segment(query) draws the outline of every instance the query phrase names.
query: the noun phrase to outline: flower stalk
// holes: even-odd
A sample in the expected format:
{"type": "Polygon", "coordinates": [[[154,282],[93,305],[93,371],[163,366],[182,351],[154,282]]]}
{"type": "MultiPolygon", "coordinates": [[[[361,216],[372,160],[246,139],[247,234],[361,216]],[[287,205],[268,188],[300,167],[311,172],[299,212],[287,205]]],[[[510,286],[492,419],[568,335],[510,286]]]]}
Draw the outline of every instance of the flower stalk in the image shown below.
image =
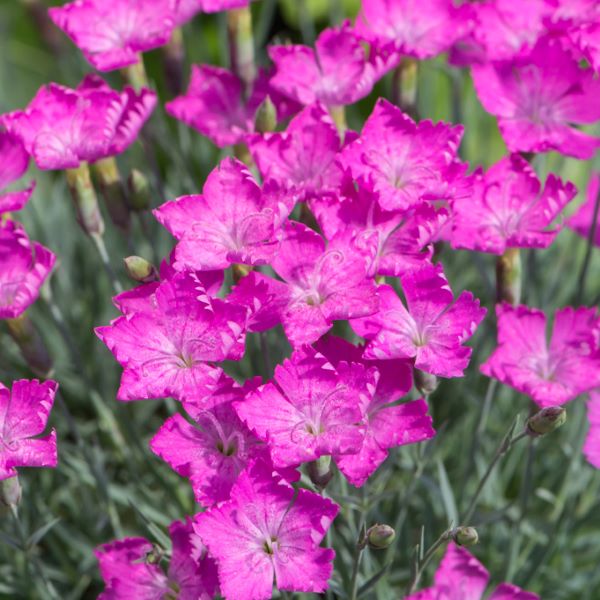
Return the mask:
{"type": "Polygon", "coordinates": [[[496,265],[497,302],[506,302],[514,306],[520,304],[522,289],[522,266],[520,248],[508,248],[502,255],[498,257],[496,265]]]}

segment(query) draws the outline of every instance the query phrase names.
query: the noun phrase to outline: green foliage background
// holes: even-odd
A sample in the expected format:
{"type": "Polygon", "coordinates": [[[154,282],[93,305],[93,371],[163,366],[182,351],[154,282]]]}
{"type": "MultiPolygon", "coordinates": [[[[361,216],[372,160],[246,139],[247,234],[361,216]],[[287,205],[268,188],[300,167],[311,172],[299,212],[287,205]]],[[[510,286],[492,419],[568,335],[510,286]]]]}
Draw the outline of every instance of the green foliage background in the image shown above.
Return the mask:
{"type": "MultiPolygon", "coordinates": [[[[55,470],[23,470],[21,516],[28,535],[35,535],[26,553],[21,552],[10,515],[0,515],[0,598],[45,598],[47,593],[31,566],[37,562],[64,600],[95,597],[102,587],[92,549],[99,544],[124,535],[142,535],[164,545],[166,525],[196,511],[189,485],[149,451],[147,442],[167,416],[177,410],[174,401],[119,403],[114,399],[121,370],[92,332],[94,326],[107,323],[118,314],[110,302],[111,290],[91,244],[77,226],[63,176],[57,172],[36,172],[32,166],[29,175],[39,183],[29,206],[19,216],[31,237],[51,248],[60,258],[51,282],[53,304],[40,299],[29,312],[52,354],[65,405],[56,404],[50,423],[58,432],[60,466],[55,470]]],[[[442,383],[429,402],[439,436],[430,443],[396,450],[364,490],[354,490],[337,478],[330,493],[344,507],[331,535],[338,554],[331,594],[346,597],[352,555],[360,521],[395,524],[398,536],[391,550],[365,553],[359,581],[363,598],[393,599],[401,597],[410,575],[414,547],[423,538],[426,548],[464,511],[480,477],[516,415],[527,416],[528,399],[501,385],[491,389],[477,369],[496,343],[493,310],[494,257],[444,249],[440,257],[455,292],[470,288],[492,312],[473,340],[474,356],[466,378],[442,383]]],[[[580,451],[587,427],[583,397],[568,405],[569,423],[549,437],[518,444],[494,471],[471,524],[478,527],[481,543],[472,550],[490,571],[493,583],[507,579],[550,600],[600,600],[600,474],[585,462],[580,451]]],[[[52,81],[74,87],[90,69],[77,49],[55,29],[58,53],[51,52],[22,1],[0,0],[0,113],[25,106],[41,84],[52,81]]],[[[223,155],[207,140],[166,115],[159,106],[145,132],[151,153],[138,141],[118,162],[124,175],[134,166],[152,176],[150,157],[154,152],[161,181],[154,177],[154,206],[179,195],[200,191],[205,177],[223,155]]],[[[468,72],[449,69],[442,58],[422,63],[419,74],[418,109],[422,118],[461,121],[466,127],[461,153],[473,165],[489,166],[506,152],[493,118],[485,114],[475,97],[468,72]]],[[[319,30],[356,13],[359,1],[311,0],[262,0],[253,6],[259,62],[266,64],[265,44],[274,40],[312,41],[319,30]]],[[[524,303],[548,310],[574,302],[586,242],[566,229],[549,250],[524,253],[524,303]]],[[[183,29],[188,63],[228,64],[224,17],[201,15],[183,29]]],[[[584,189],[592,164],[552,155],[537,157],[534,164],[541,176],[552,170],[584,189]]],[[[5,383],[32,376],[5,329],[0,326],[0,379],[5,383]]],[[[146,214],[151,246],[136,223],[132,243],[135,253],[155,260],[167,254],[173,242],[146,214]]],[[[359,128],[380,95],[389,97],[391,81],[387,76],[370,96],[348,110],[349,126],[359,128]]],[[[228,369],[238,378],[264,372],[259,343],[251,334],[245,361],[228,369]]],[[[122,236],[109,227],[107,242],[111,259],[126,284],[121,258],[132,253],[122,236]]],[[[159,50],[145,55],[147,70],[163,101],[167,99],[159,50]]],[[[600,256],[594,251],[584,301],[590,306],[600,294],[600,256]]],[[[289,350],[279,330],[268,333],[271,364],[279,363],[289,350]]],[[[118,73],[105,76],[114,87],[122,85],[118,73]]],[[[424,583],[430,580],[441,551],[427,572],[424,583]]]]}

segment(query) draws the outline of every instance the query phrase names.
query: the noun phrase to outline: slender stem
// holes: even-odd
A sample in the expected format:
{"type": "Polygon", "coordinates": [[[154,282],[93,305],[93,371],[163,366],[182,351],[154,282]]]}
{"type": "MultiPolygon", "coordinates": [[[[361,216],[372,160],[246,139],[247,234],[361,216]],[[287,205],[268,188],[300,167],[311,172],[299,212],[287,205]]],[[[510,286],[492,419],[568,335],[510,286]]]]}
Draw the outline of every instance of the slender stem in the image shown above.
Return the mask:
{"type": "Polygon", "coordinates": [[[600,191],[598,192],[594,206],[592,221],[588,235],[586,251],[578,279],[578,288],[576,298],[576,304],[580,304],[584,295],[586,280],[595,238],[598,225],[598,218],[600,214],[600,191]]]}
{"type": "MultiPolygon", "coordinates": [[[[413,576],[407,590],[407,594],[411,594],[415,591],[426,568],[432,559],[438,548],[449,541],[451,537],[452,530],[448,529],[442,533],[438,539],[433,543],[427,551],[422,560],[418,562],[413,574],[413,576]]],[[[414,559],[418,561],[418,558],[414,559]]]]}
{"type": "Polygon", "coordinates": [[[350,584],[350,600],[356,600],[358,592],[358,575],[359,573],[362,554],[366,546],[366,527],[363,520],[359,529],[359,534],[355,548],[353,559],[352,572],[350,584]]]}
{"type": "Polygon", "coordinates": [[[115,272],[112,267],[108,253],[102,235],[92,234],[91,237],[94,243],[104,267],[110,280],[115,293],[119,294],[123,292],[123,288],[117,277],[115,272]]]}

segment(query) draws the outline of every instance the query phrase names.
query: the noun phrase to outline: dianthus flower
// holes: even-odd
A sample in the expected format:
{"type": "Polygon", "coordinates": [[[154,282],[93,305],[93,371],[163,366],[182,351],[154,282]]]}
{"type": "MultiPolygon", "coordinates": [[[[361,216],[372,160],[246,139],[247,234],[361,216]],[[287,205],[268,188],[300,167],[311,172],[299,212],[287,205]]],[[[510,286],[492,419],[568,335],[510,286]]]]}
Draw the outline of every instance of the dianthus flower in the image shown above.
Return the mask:
{"type": "Polygon", "coordinates": [[[276,67],[276,71],[271,80],[273,87],[304,105],[310,105],[318,101],[328,107],[352,104],[369,94],[377,80],[398,63],[400,56],[390,47],[372,47],[369,51],[363,46],[360,36],[346,23],[340,27],[326,29],[319,36],[315,44],[315,49],[304,45],[269,46],[269,54],[276,67]]]}
{"type": "Polygon", "coordinates": [[[176,521],[169,526],[169,531],[172,542],[172,550],[170,562],[167,572],[162,569],[157,560],[157,550],[146,538],[126,538],[102,545],[95,550],[105,587],[99,598],[103,600],[162,600],[168,598],[178,598],[182,600],[212,600],[218,592],[218,583],[215,563],[192,528],[191,522],[184,523],[176,521]]]}
{"type": "Polygon", "coordinates": [[[32,182],[26,189],[15,191],[9,191],[5,189],[24,174],[28,167],[29,157],[21,142],[15,134],[5,131],[0,130],[0,214],[12,211],[19,211],[24,207],[32,193],[36,182],[32,182]]]}
{"type": "Polygon", "coordinates": [[[542,311],[524,306],[513,307],[505,304],[497,306],[498,328],[498,346],[480,369],[483,373],[500,381],[529,396],[541,407],[561,405],[582,393],[600,385],[600,354],[595,350],[594,329],[598,320],[595,309],[566,307],[557,311],[554,320],[553,332],[549,344],[546,338],[547,318],[542,311]]]}
{"type": "MultiPolygon", "coordinates": [[[[483,565],[464,548],[450,543],[435,575],[434,586],[408,596],[405,600],[482,600],[489,580],[489,574],[483,565]]],[[[493,591],[487,600],[540,600],[537,595],[523,590],[510,583],[502,583],[493,591]]]]}
{"type": "Polygon", "coordinates": [[[242,473],[233,488],[230,499],[195,517],[194,528],[217,562],[221,592],[227,600],[266,600],[272,597],[273,583],[280,590],[304,592],[322,592],[326,590],[335,554],[332,549],[318,547],[340,507],[330,501],[304,489],[296,491],[289,485],[274,478],[269,467],[257,462],[242,473]]]}
{"type": "Polygon", "coordinates": [[[178,25],[187,21],[194,16],[197,12],[212,13],[246,7],[250,5],[250,0],[171,0],[175,5],[175,18],[178,25]]]}
{"type": "Polygon", "coordinates": [[[198,287],[197,280],[190,274],[182,273],[160,283],[154,292],[155,307],[148,307],[138,312],[119,317],[108,326],[96,328],[96,334],[107,346],[124,369],[117,398],[121,400],[130,400],[173,397],[181,400],[196,396],[213,388],[220,378],[221,370],[213,364],[227,359],[238,360],[243,356],[245,332],[243,328],[245,317],[245,310],[215,298],[208,303],[201,300],[207,293],[198,287]]]}
{"type": "Polygon", "coordinates": [[[543,189],[534,169],[520,155],[514,154],[500,160],[483,175],[479,174],[474,179],[472,198],[458,200],[452,203],[453,215],[452,221],[453,229],[451,236],[453,247],[502,254],[507,247],[523,247],[544,248],[551,244],[560,230],[559,226],[549,228],[565,205],[575,197],[577,190],[570,182],[564,183],[556,176],[550,173],[543,189]]]}
{"type": "Polygon", "coordinates": [[[453,294],[440,266],[425,266],[420,270],[408,272],[400,278],[406,302],[406,308],[391,285],[383,285],[379,287],[381,305],[379,312],[371,317],[351,321],[351,325],[358,334],[370,340],[364,354],[365,359],[382,359],[412,358],[417,369],[443,377],[460,377],[468,364],[473,349],[462,345],[474,332],[486,313],[471,293],[465,291],[455,300],[453,294]]]}
{"type": "Polygon", "coordinates": [[[152,439],[150,445],[152,451],[163,459],[180,475],[190,479],[197,502],[205,506],[211,506],[218,502],[229,499],[231,489],[242,470],[248,466],[250,460],[259,457],[268,458],[265,445],[258,440],[239,419],[233,407],[233,401],[242,400],[249,390],[247,386],[241,387],[226,375],[222,375],[211,395],[199,401],[193,398],[183,404],[193,422],[189,422],[180,413],[170,417],[152,439]]]}
{"type": "Polygon", "coordinates": [[[37,380],[19,380],[13,382],[11,390],[0,383],[0,481],[17,475],[17,467],[55,467],[57,463],[56,433],[54,429],[46,437],[36,437],[44,432],[58,386],[57,382],[49,380],[41,383],[37,380]]]}
{"type": "Polygon", "coordinates": [[[381,207],[386,210],[404,210],[427,200],[446,198],[452,195],[453,187],[463,185],[465,166],[457,160],[457,151],[463,132],[463,127],[428,121],[415,122],[398,108],[384,99],[379,99],[372,113],[365,123],[360,137],[345,147],[340,156],[341,165],[349,169],[355,179],[362,178],[370,179],[375,191],[379,193],[381,207]]]}
{"type": "Polygon", "coordinates": [[[544,152],[552,150],[581,159],[590,159],[600,144],[600,139],[576,129],[571,125],[592,123],[600,119],[600,104],[596,101],[600,90],[600,80],[594,77],[593,69],[581,69],[578,61],[556,41],[542,38],[526,58],[475,65],[472,70],[475,87],[480,100],[487,111],[497,117],[501,134],[511,152],[544,152]]]}
{"type": "Polygon", "coordinates": [[[360,247],[347,238],[334,238],[327,244],[321,236],[301,223],[291,221],[286,224],[280,247],[271,264],[274,270],[285,281],[272,284],[273,290],[285,297],[286,303],[280,316],[286,334],[292,345],[297,346],[314,342],[331,328],[333,321],[364,316],[376,313],[378,306],[377,288],[373,280],[366,276],[376,250],[375,241],[368,247],[364,242],[360,247]]]}
{"type": "Polygon", "coordinates": [[[346,363],[339,364],[337,370],[323,355],[310,348],[306,347],[301,350],[296,350],[288,360],[276,367],[274,381],[262,386],[234,405],[239,416],[258,437],[268,443],[275,467],[297,466],[302,463],[315,460],[321,456],[355,453],[360,449],[365,433],[364,420],[364,408],[368,406],[377,381],[377,371],[354,363],[350,366],[346,363]]]}
{"type": "Polygon", "coordinates": [[[37,242],[31,242],[23,228],[11,220],[0,225],[0,319],[11,319],[19,316],[37,299],[41,287],[53,268],[56,258],[52,252],[37,242]]]}
{"type": "Polygon", "coordinates": [[[583,448],[583,452],[589,462],[600,470],[600,390],[597,389],[590,392],[589,399],[587,405],[587,412],[589,423],[589,428],[583,448]]]}
{"type": "Polygon", "coordinates": [[[175,23],[172,0],[114,0],[110,2],[103,0],[76,0],[61,7],[50,8],[48,12],[55,24],[66,33],[79,48],[92,66],[102,71],[108,71],[125,67],[139,62],[139,53],[162,46],[168,42],[175,23]]]}
{"type": "Polygon", "coordinates": [[[335,461],[340,470],[353,485],[362,486],[388,456],[389,449],[426,440],[435,435],[431,418],[427,413],[428,407],[423,399],[397,404],[393,404],[412,389],[412,367],[408,360],[366,361],[363,357],[364,350],[340,338],[329,336],[318,341],[315,346],[336,368],[348,361],[353,365],[358,364],[365,368],[376,367],[379,375],[373,396],[363,395],[364,407],[365,436],[359,451],[354,454],[347,454],[335,457],[335,461]]]}
{"type": "Polygon", "coordinates": [[[5,116],[6,127],[21,139],[27,152],[31,155],[40,169],[65,169],[78,167],[82,161],[94,161],[123,152],[136,138],[139,131],[151,113],[156,103],[156,94],[146,88],[137,93],[129,86],[121,92],[114,91],[98,76],[89,74],[75,90],[52,83],[41,88],[25,110],[12,112],[5,116]]]}
{"type": "Polygon", "coordinates": [[[189,195],[164,204],[153,212],[157,218],[179,241],[174,253],[176,269],[210,270],[227,268],[231,264],[239,263],[256,265],[270,262],[278,248],[279,228],[294,204],[266,187],[261,189],[245,166],[236,159],[226,158],[211,173],[206,180],[202,195],[189,195]]]}
{"type": "Polygon", "coordinates": [[[304,201],[337,190],[340,184],[342,172],[335,160],[341,146],[341,141],[336,127],[326,110],[320,104],[307,107],[293,118],[285,131],[252,136],[249,141],[249,148],[264,181],[273,180],[280,189],[293,193],[295,200],[304,201]]]}
{"type": "Polygon", "coordinates": [[[381,275],[398,276],[429,261],[433,253],[433,242],[444,226],[449,217],[448,211],[443,208],[437,209],[428,202],[406,211],[396,210],[389,211],[380,208],[380,194],[374,191],[366,180],[345,185],[341,191],[341,197],[329,195],[313,200],[310,205],[321,228],[327,238],[331,239],[338,235],[355,236],[358,242],[363,238],[368,247],[376,238],[377,252],[368,271],[368,276],[381,275]]]}
{"type": "MultiPolygon", "coordinates": [[[[568,219],[567,226],[572,229],[581,236],[587,239],[593,226],[593,221],[596,203],[600,192],[600,173],[595,171],[589,179],[586,195],[586,201],[572,217],[568,219]]],[[[600,212],[597,216],[597,223],[593,242],[596,246],[600,246],[600,212]]]]}
{"type": "Polygon", "coordinates": [[[400,53],[420,59],[430,58],[449,49],[452,44],[466,33],[470,27],[470,11],[463,7],[455,7],[453,0],[428,0],[416,2],[415,0],[369,0],[362,3],[362,8],[357,19],[356,28],[358,33],[367,39],[378,44],[392,42],[400,53]]]}

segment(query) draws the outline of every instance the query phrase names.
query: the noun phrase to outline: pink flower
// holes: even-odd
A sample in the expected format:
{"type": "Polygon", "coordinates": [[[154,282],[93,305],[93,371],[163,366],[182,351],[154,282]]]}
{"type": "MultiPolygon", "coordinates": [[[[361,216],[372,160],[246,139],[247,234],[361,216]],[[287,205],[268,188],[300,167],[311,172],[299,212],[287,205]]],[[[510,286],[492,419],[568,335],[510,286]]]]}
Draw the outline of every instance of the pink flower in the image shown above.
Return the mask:
{"type": "Polygon", "coordinates": [[[350,170],[354,178],[371,179],[375,191],[379,193],[381,207],[386,210],[404,210],[430,199],[446,198],[452,195],[452,190],[463,182],[466,166],[457,160],[457,151],[464,127],[424,121],[417,124],[397,107],[383,99],[379,99],[371,115],[367,120],[359,138],[344,149],[340,157],[341,164],[350,170]]]}
{"type": "Polygon", "coordinates": [[[183,404],[193,423],[188,422],[182,415],[176,414],[168,419],[150,442],[151,450],[163,459],[180,475],[189,478],[193,488],[196,501],[205,506],[211,506],[218,502],[229,499],[231,489],[241,472],[252,458],[265,457],[265,448],[240,420],[233,407],[233,402],[242,399],[248,391],[248,387],[241,387],[226,375],[222,375],[212,394],[200,402],[193,399],[183,404]]]}
{"type": "MultiPolygon", "coordinates": [[[[251,0],[187,0],[189,2],[194,2],[202,12],[209,13],[219,12],[249,6],[251,0]]],[[[180,0],[184,4],[186,0],[180,0]]]]}
{"type": "Polygon", "coordinates": [[[551,224],[567,203],[575,197],[577,190],[573,184],[563,182],[553,174],[549,175],[543,190],[534,170],[520,155],[514,154],[502,159],[488,170],[483,177],[480,173],[474,180],[473,196],[452,202],[453,220],[452,243],[454,247],[501,254],[509,247],[524,247],[545,248],[554,241],[560,227],[550,228],[551,224]]]}
{"type": "Polygon", "coordinates": [[[378,43],[394,43],[400,53],[421,59],[430,58],[449,49],[452,44],[466,33],[470,26],[469,18],[470,12],[466,7],[456,8],[452,0],[426,0],[418,2],[414,0],[369,0],[362,3],[362,8],[356,23],[357,32],[369,40],[378,43]]]}
{"type": "Polygon", "coordinates": [[[99,563],[100,571],[106,585],[104,592],[98,597],[104,600],[160,600],[175,596],[181,600],[211,600],[218,592],[216,566],[198,537],[193,531],[190,521],[183,523],[175,521],[168,527],[173,546],[169,567],[166,573],[155,560],[150,559],[156,552],[155,547],[145,538],[126,538],[100,546],[94,551],[99,563]]]}
{"type": "Polygon", "coordinates": [[[308,105],[320,102],[328,107],[352,104],[369,94],[377,80],[398,63],[400,56],[389,46],[379,48],[373,47],[367,52],[356,32],[350,27],[349,22],[340,27],[327,29],[322,32],[315,43],[315,49],[301,45],[269,46],[269,54],[276,66],[276,71],[271,80],[273,87],[304,105],[308,105]]]}
{"type": "Polygon", "coordinates": [[[320,340],[315,346],[336,368],[347,369],[348,362],[344,367],[344,361],[350,361],[352,371],[357,363],[366,368],[376,367],[379,376],[373,396],[363,395],[365,403],[364,408],[366,431],[362,445],[357,453],[336,456],[336,464],[349,481],[356,486],[362,486],[388,456],[388,450],[395,447],[419,442],[435,436],[431,418],[427,413],[428,407],[423,399],[397,404],[393,404],[412,389],[412,368],[407,360],[367,361],[363,359],[363,348],[354,346],[341,338],[329,336],[320,340]]]}
{"type": "Polygon", "coordinates": [[[359,317],[376,313],[378,306],[377,288],[373,280],[367,278],[367,272],[376,250],[374,243],[368,248],[356,246],[352,240],[335,238],[327,246],[321,236],[301,223],[291,221],[286,224],[281,245],[271,264],[274,270],[286,283],[279,283],[280,293],[286,297],[286,303],[281,318],[288,339],[295,346],[314,342],[331,328],[333,321],[359,317]]]}
{"type": "Polygon", "coordinates": [[[171,0],[114,0],[110,2],[103,0],[77,0],[60,7],[49,8],[49,15],[56,25],[64,31],[80,49],[88,61],[98,70],[109,71],[132,65],[139,61],[139,54],[166,44],[170,38],[174,23],[171,0]]]}
{"type": "Polygon", "coordinates": [[[327,238],[331,239],[337,235],[356,237],[358,244],[363,238],[367,247],[373,243],[373,237],[377,242],[377,252],[368,271],[368,276],[382,275],[397,276],[422,265],[431,258],[433,251],[432,243],[443,228],[449,217],[448,211],[442,208],[437,209],[429,203],[420,205],[413,209],[404,211],[388,211],[380,208],[380,197],[365,180],[345,182],[340,198],[330,195],[310,201],[310,205],[321,228],[327,238]]]}
{"type": "Polygon", "coordinates": [[[468,365],[472,350],[463,344],[474,332],[486,313],[470,292],[464,292],[455,300],[440,266],[424,266],[421,270],[409,272],[400,278],[407,306],[405,307],[392,287],[385,284],[379,287],[381,310],[374,316],[351,321],[351,325],[358,334],[370,340],[363,358],[385,360],[399,358],[413,358],[415,368],[443,377],[460,377],[468,365]]]}
{"type": "Polygon", "coordinates": [[[156,307],[117,318],[108,326],[96,328],[96,334],[107,346],[124,369],[117,398],[123,400],[174,397],[181,400],[208,393],[219,380],[222,371],[213,364],[227,359],[238,360],[243,356],[245,333],[243,329],[245,310],[213,298],[209,304],[200,300],[207,294],[190,274],[182,273],[176,275],[170,280],[163,281],[154,292],[156,307]]]}
{"type": "Polygon", "coordinates": [[[554,150],[566,155],[582,159],[590,159],[600,144],[600,140],[574,128],[571,124],[583,124],[592,123],[600,119],[600,104],[596,101],[600,90],[600,83],[591,69],[581,69],[577,61],[555,41],[541,39],[527,58],[473,66],[472,72],[476,90],[480,100],[487,111],[497,117],[501,134],[511,152],[543,152],[554,150]]]}
{"type": "Polygon", "coordinates": [[[123,152],[134,140],[156,104],[156,93],[144,88],[138,93],[128,86],[123,92],[116,92],[97,76],[92,75],[85,78],[78,88],[74,90],[52,83],[41,88],[25,110],[12,112],[5,117],[6,127],[22,140],[26,151],[33,157],[39,169],[64,169],[78,167],[81,161],[93,161],[123,152]]]}
{"type": "Polygon", "coordinates": [[[19,380],[13,382],[11,390],[0,383],[0,481],[17,475],[16,467],[56,467],[57,463],[56,433],[53,428],[48,436],[38,437],[44,432],[53,403],[58,384],[51,380],[41,383],[37,380],[19,380]]]}
{"type": "Polygon", "coordinates": [[[583,452],[589,462],[595,467],[600,469],[600,390],[597,389],[590,392],[589,399],[587,405],[588,412],[589,428],[583,449],[583,452]]]}
{"type": "Polygon", "coordinates": [[[11,319],[20,316],[37,298],[42,285],[52,270],[56,257],[52,252],[37,242],[31,242],[22,227],[12,221],[6,221],[0,228],[0,319],[11,319]]]}
{"type": "Polygon", "coordinates": [[[35,186],[35,182],[31,182],[29,186],[24,190],[12,191],[5,190],[10,184],[17,180],[24,174],[28,167],[29,157],[22,144],[18,138],[12,133],[0,130],[0,215],[5,212],[18,211],[24,207],[32,193],[35,186]]]}
{"type": "Polygon", "coordinates": [[[241,474],[231,493],[231,499],[195,516],[194,528],[217,561],[221,592],[227,600],[266,600],[272,597],[273,582],[279,590],[310,592],[323,592],[328,588],[327,581],[331,574],[334,551],[319,545],[339,509],[336,504],[304,489],[296,491],[290,486],[272,477],[271,470],[259,462],[241,474]]]}
{"type": "MultiPolygon", "coordinates": [[[[600,190],[600,172],[594,172],[591,176],[588,184],[585,203],[581,205],[579,209],[567,222],[567,226],[586,239],[588,238],[591,230],[594,216],[595,207],[600,190]]],[[[597,221],[595,234],[593,242],[596,246],[600,246],[600,212],[597,216],[597,221]]]]}
{"type": "Polygon", "coordinates": [[[276,367],[274,381],[260,387],[243,400],[233,403],[238,415],[258,437],[268,443],[274,465],[278,467],[296,466],[324,455],[340,455],[356,453],[360,449],[366,429],[361,423],[364,417],[364,407],[368,406],[377,381],[376,370],[352,363],[351,368],[346,362],[336,369],[324,356],[309,347],[293,352],[291,359],[276,367]]]}
{"type": "Polygon", "coordinates": [[[216,146],[223,147],[244,142],[246,136],[254,131],[254,123],[256,111],[268,94],[276,108],[278,119],[282,120],[297,111],[297,107],[271,88],[268,78],[264,73],[259,74],[249,99],[245,101],[242,82],[236,75],[227,69],[210,65],[193,65],[192,69],[191,80],[186,94],[177,97],[164,105],[167,113],[209,138],[216,146]]]}
{"type": "Polygon", "coordinates": [[[249,143],[249,148],[264,181],[274,180],[280,189],[285,189],[294,194],[295,200],[304,201],[338,189],[340,184],[342,172],[335,160],[342,145],[337,129],[326,110],[319,104],[307,107],[291,121],[285,132],[251,136],[249,143]]]}
{"type": "Polygon", "coordinates": [[[256,265],[270,263],[278,247],[278,230],[292,208],[292,203],[266,187],[262,190],[244,165],[236,159],[226,158],[208,175],[202,195],[191,195],[182,197],[173,202],[167,202],[153,212],[157,218],[179,241],[175,251],[175,268],[205,270],[223,269],[235,263],[256,265]]]}
{"type": "MultiPolygon", "coordinates": [[[[464,548],[450,543],[435,575],[434,586],[408,596],[405,600],[482,600],[489,580],[489,574],[482,564],[464,548]]],[[[540,600],[537,595],[523,590],[509,583],[503,583],[496,588],[489,597],[489,600],[540,600]]]]}
{"type": "Polygon", "coordinates": [[[531,397],[538,405],[543,407],[563,404],[580,394],[600,385],[600,355],[594,348],[593,328],[598,325],[595,309],[566,307],[556,312],[552,335],[549,344],[546,339],[546,316],[542,311],[524,306],[512,307],[505,304],[497,306],[498,326],[498,346],[481,368],[482,373],[498,380],[531,397]]]}

